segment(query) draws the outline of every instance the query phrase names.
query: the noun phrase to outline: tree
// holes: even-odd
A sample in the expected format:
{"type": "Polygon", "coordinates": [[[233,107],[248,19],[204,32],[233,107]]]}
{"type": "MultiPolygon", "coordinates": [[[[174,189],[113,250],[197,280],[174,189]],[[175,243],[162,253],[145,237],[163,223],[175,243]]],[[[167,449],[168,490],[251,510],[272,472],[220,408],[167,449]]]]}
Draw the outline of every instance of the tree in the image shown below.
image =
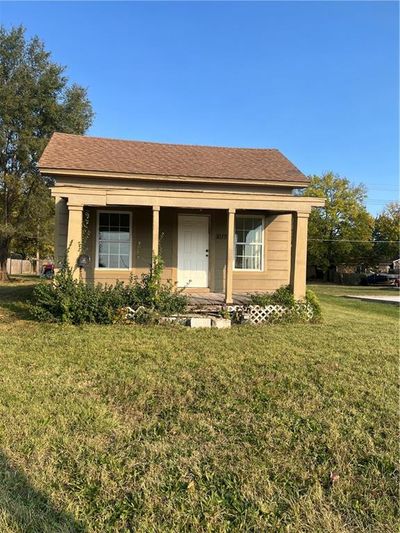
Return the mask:
{"type": "Polygon", "coordinates": [[[93,117],[93,112],[85,89],[75,84],[69,84],[68,78],[64,74],[65,68],[51,61],[50,53],[46,51],[38,36],[26,41],[24,27],[12,28],[9,32],[1,25],[0,30],[0,280],[6,277],[6,263],[12,241],[22,241],[34,233],[37,239],[40,232],[40,221],[44,213],[51,213],[51,200],[46,181],[40,175],[37,165],[38,160],[53,131],[83,134],[91,124],[93,117]]]}
{"type": "Polygon", "coordinates": [[[400,225],[400,204],[397,202],[389,202],[386,206],[381,214],[376,217],[374,227],[375,253],[377,262],[380,261],[392,261],[399,258],[400,225]]]}
{"type": "Polygon", "coordinates": [[[19,253],[28,258],[37,258],[50,257],[54,255],[54,203],[51,198],[49,189],[44,182],[33,191],[31,199],[28,205],[28,210],[25,214],[23,227],[12,241],[12,252],[19,253]]]}
{"type": "Polygon", "coordinates": [[[311,211],[309,223],[308,260],[310,265],[320,267],[325,271],[330,267],[343,263],[356,263],[361,262],[369,264],[372,259],[372,242],[373,218],[367,211],[364,203],[366,196],[366,188],[362,185],[352,186],[348,179],[335,174],[330,171],[321,176],[311,176],[311,182],[304,194],[308,196],[326,197],[326,207],[311,211]]]}

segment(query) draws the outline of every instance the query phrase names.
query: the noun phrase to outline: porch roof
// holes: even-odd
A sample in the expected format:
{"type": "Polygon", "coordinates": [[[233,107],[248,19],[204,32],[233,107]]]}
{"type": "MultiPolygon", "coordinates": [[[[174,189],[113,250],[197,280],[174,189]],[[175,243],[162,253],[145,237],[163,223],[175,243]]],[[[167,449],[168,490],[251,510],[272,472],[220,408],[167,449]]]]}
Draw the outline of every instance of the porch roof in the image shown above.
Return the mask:
{"type": "Polygon", "coordinates": [[[308,183],[309,179],[277,149],[258,149],[169,144],[100,138],[60,133],[55,133],[51,138],[39,162],[40,171],[49,174],[99,175],[100,172],[134,178],[143,175],[149,175],[163,177],[191,178],[205,182],[209,180],[222,182],[226,181],[241,183],[272,183],[295,187],[305,187],[308,183]]]}

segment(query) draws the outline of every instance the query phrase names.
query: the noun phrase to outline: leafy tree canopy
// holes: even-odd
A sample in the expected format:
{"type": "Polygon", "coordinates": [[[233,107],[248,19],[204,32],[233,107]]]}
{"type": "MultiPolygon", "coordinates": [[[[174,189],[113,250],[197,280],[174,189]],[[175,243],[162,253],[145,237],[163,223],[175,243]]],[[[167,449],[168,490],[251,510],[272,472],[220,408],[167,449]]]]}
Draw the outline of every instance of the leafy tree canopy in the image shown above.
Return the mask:
{"type": "Polygon", "coordinates": [[[46,181],[38,173],[37,162],[52,133],[56,131],[83,134],[91,124],[93,117],[93,112],[85,89],[75,84],[70,84],[64,73],[66,68],[53,62],[50,54],[37,36],[27,41],[24,27],[7,29],[1,26],[0,31],[0,278],[5,276],[5,264],[12,242],[25,242],[31,239],[37,240],[40,233],[40,227],[44,228],[52,208],[46,181]]]}
{"type": "Polygon", "coordinates": [[[399,258],[400,225],[400,206],[399,202],[392,202],[387,204],[383,212],[376,217],[374,227],[374,239],[377,241],[375,245],[375,252],[377,261],[392,261],[399,258]]]}
{"type": "Polygon", "coordinates": [[[317,266],[325,270],[330,266],[337,265],[341,263],[354,263],[358,262],[369,263],[372,257],[373,244],[365,241],[372,241],[373,218],[367,211],[365,206],[366,190],[363,185],[353,186],[348,179],[328,171],[321,176],[311,176],[311,182],[304,194],[308,196],[326,197],[326,207],[313,210],[310,216],[309,225],[308,261],[310,265],[317,266]]]}

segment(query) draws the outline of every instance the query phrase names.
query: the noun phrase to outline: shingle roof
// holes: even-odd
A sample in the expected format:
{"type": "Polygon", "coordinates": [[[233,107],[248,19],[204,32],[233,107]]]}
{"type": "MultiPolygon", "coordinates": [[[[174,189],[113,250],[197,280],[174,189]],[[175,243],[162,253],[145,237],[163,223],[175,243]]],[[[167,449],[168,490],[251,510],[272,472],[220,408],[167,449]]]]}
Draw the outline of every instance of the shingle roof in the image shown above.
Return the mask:
{"type": "Polygon", "coordinates": [[[137,174],[202,178],[213,178],[221,180],[289,182],[304,183],[309,180],[277,149],[262,149],[215,147],[191,145],[165,144],[149,142],[117,140],[60,133],[54,133],[44,151],[39,163],[40,170],[70,170],[90,172],[107,172],[132,175],[137,174]]]}

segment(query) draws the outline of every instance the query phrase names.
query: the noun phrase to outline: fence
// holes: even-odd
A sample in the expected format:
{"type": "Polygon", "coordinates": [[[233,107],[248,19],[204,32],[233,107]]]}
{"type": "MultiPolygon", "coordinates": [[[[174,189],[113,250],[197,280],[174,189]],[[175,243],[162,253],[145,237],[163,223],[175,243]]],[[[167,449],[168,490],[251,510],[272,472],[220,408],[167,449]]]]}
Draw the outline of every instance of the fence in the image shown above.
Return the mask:
{"type": "Polygon", "coordinates": [[[7,261],[7,273],[10,275],[32,275],[36,274],[35,265],[28,260],[24,259],[8,258],[7,261]]]}

